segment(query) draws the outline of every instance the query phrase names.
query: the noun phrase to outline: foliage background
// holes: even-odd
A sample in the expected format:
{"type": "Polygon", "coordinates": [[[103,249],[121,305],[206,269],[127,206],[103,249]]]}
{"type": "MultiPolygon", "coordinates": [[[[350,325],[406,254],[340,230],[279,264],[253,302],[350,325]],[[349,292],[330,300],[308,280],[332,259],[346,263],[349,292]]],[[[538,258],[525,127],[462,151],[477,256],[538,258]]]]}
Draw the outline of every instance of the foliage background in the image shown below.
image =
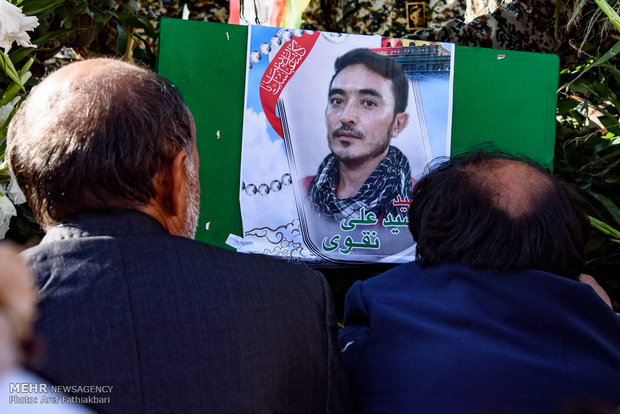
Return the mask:
{"type": "Polygon", "coordinates": [[[583,38],[572,40],[573,54],[562,60],[563,67],[560,73],[560,86],[558,94],[557,121],[554,173],[578,188],[586,200],[593,228],[588,246],[588,259],[585,271],[593,275],[611,296],[616,312],[620,309],[620,191],[620,67],[618,63],[620,23],[618,12],[620,4],[617,0],[608,3],[604,0],[589,1],[581,0],[569,24],[584,25],[583,38]],[[566,62],[577,62],[570,65],[566,62]]]}
{"type": "MultiPolygon", "coordinates": [[[[592,274],[610,294],[616,311],[620,310],[620,110],[620,68],[618,64],[620,24],[620,0],[576,0],[575,11],[568,22],[557,21],[557,30],[576,25],[582,25],[582,38],[570,40],[570,53],[561,57],[560,87],[558,92],[557,127],[554,173],[577,187],[587,201],[593,227],[588,249],[586,272],[592,274]]],[[[71,60],[99,56],[117,56],[155,69],[157,48],[157,21],[160,16],[181,17],[183,9],[178,0],[166,3],[150,0],[8,0],[22,8],[24,14],[38,17],[40,24],[30,35],[37,48],[12,47],[7,59],[0,59],[0,109],[12,109],[4,122],[0,116],[0,184],[8,184],[10,179],[4,157],[6,131],[10,118],[29,89],[50,70],[71,60]],[[14,110],[6,105],[12,102],[16,104],[14,110]]],[[[37,243],[42,234],[25,203],[16,206],[17,214],[12,220],[6,237],[25,246],[37,243]]],[[[196,0],[187,2],[191,18],[226,22],[226,2],[196,0]]]]}

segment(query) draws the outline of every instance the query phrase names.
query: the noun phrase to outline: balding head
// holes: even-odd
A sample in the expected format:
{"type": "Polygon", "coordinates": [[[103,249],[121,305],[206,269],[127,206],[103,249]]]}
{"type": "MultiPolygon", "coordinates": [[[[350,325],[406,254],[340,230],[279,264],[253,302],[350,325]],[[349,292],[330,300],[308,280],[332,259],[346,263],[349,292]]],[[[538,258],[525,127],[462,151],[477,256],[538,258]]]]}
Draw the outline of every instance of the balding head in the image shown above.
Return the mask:
{"type": "Polygon", "coordinates": [[[34,88],[11,122],[8,133],[7,152],[19,184],[25,194],[38,222],[45,228],[86,211],[107,211],[114,208],[138,208],[157,196],[152,177],[181,151],[186,151],[191,162],[194,147],[191,116],[178,91],[168,82],[150,71],[114,59],[93,59],[68,65],[53,73],[34,88]]]}
{"type": "Polygon", "coordinates": [[[467,175],[469,180],[480,188],[486,195],[493,206],[512,218],[517,218],[533,212],[543,201],[547,192],[552,190],[551,179],[539,169],[529,164],[519,161],[508,159],[490,159],[479,163],[466,165],[463,169],[463,173],[467,175]]]}
{"type": "Polygon", "coordinates": [[[519,270],[531,268],[543,270],[573,278],[578,276],[585,261],[585,248],[589,227],[583,201],[576,192],[533,162],[501,153],[480,151],[456,157],[437,166],[416,184],[412,197],[409,225],[417,245],[417,259],[423,265],[431,265],[446,261],[464,262],[474,267],[500,271],[510,269],[519,270]]]}

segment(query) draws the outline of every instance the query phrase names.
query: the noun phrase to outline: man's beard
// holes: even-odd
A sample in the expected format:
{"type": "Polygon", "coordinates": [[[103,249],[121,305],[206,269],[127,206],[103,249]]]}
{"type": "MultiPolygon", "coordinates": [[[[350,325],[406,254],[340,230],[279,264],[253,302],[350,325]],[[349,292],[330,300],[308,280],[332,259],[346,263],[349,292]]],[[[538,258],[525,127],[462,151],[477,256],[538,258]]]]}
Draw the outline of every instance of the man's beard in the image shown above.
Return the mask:
{"type": "Polygon", "coordinates": [[[200,185],[197,172],[190,158],[188,158],[189,162],[185,164],[188,177],[186,184],[186,193],[187,203],[184,220],[184,225],[181,236],[194,239],[197,227],[200,209],[200,185]]]}
{"type": "MultiPolygon", "coordinates": [[[[346,155],[345,151],[338,151],[340,154],[336,154],[330,146],[330,149],[339,161],[351,165],[359,165],[384,153],[390,144],[391,137],[394,121],[392,121],[387,131],[385,141],[376,143],[370,147],[368,152],[364,154],[353,156],[346,155]]],[[[365,138],[364,134],[353,127],[343,125],[332,132],[333,137],[341,131],[350,131],[354,133],[363,140],[365,138]]],[[[328,136],[328,142],[330,141],[328,136]]]]}

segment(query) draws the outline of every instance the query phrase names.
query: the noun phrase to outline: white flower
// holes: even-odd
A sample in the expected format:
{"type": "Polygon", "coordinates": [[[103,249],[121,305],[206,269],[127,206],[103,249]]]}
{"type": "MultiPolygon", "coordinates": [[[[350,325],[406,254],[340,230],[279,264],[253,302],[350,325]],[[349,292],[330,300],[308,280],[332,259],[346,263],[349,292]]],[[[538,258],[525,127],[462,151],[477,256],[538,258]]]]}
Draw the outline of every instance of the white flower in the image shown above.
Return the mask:
{"type": "Polygon", "coordinates": [[[4,126],[13,110],[14,110],[15,106],[13,102],[10,102],[5,105],[1,107],[0,108],[0,127],[4,126]]]}
{"type": "Polygon", "coordinates": [[[18,184],[13,172],[9,169],[10,180],[5,190],[6,194],[15,205],[26,203],[26,199],[18,184]]]}
{"type": "MultiPolygon", "coordinates": [[[[25,197],[18,184],[15,176],[12,170],[8,166],[8,161],[6,160],[0,163],[0,171],[2,171],[2,175],[8,176],[8,182],[0,183],[0,194],[7,196],[14,205],[24,204],[26,201],[25,197]]],[[[6,182],[6,176],[5,179],[6,182]]]]}
{"type": "Polygon", "coordinates": [[[25,16],[19,8],[11,4],[6,0],[0,0],[0,46],[7,54],[13,42],[17,42],[20,46],[29,47],[37,47],[30,43],[30,36],[25,32],[32,30],[39,25],[36,17],[32,16],[25,16]]]}
{"type": "Polygon", "coordinates": [[[9,199],[9,198],[0,192],[0,239],[3,239],[5,235],[8,230],[11,217],[17,214],[16,210],[14,206],[9,199]]]}

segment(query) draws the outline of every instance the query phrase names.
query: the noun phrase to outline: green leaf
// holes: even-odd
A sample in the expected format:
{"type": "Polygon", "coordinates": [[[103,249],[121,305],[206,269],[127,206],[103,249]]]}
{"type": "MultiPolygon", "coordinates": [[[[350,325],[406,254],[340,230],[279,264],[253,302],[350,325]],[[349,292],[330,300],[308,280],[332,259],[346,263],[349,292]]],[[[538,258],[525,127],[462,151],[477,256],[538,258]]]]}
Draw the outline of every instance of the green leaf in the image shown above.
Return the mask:
{"type": "Polygon", "coordinates": [[[130,14],[125,13],[121,13],[109,12],[109,14],[117,18],[125,27],[134,28],[140,28],[145,30],[145,34],[150,37],[155,38],[157,35],[155,29],[149,24],[145,21],[137,17],[130,14]]]}
{"type": "Polygon", "coordinates": [[[17,94],[19,93],[20,89],[19,85],[12,83],[5,91],[1,98],[0,99],[0,107],[5,105],[14,99],[17,94]]]}
{"type": "MultiPolygon", "coordinates": [[[[603,0],[594,0],[599,7],[607,16],[618,32],[620,32],[620,17],[618,14],[607,1],[603,0]]],[[[618,1],[616,0],[615,2],[617,6],[618,1]]]]}
{"type": "Polygon", "coordinates": [[[19,71],[20,80],[21,79],[22,79],[25,73],[30,70],[31,67],[34,62],[34,57],[31,57],[22,67],[19,71]]]}
{"type": "Polygon", "coordinates": [[[605,196],[601,194],[592,191],[588,191],[588,194],[600,202],[606,209],[610,214],[616,223],[620,225],[620,208],[611,200],[605,196]]]}
{"type": "Polygon", "coordinates": [[[620,240],[620,231],[605,223],[599,220],[598,220],[591,216],[589,216],[590,222],[593,228],[594,228],[605,234],[614,238],[620,240]]]}
{"type": "Polygon", "coordinates": [[[14,64],[17,64],[26,58],[30,55],[34,54],[33,53],[36,49],[29,47],[20,47],[18,48],[13,50],[9,55],[9,57],[14,64]]]}
{"type": "Polygon", "coordinates": [[[592,63],[585,68],[573,81],[574,82],[590,70],[606,62],[610,59],[616,56],[620,51],[620,39],[615,45],[611,47],[609,51],[608,51],[595,62],[592,63]]]}
{"type": "Polygon", "coordinates": [[[0,66],[9,78],[19,86],[25,93],[25,89],[21,82],[20,77],[15,68],[11,60],[7,55],[0,51],[0,66]]]}
{"type": "MultiPolygon", "coordinates": [[[[4,106],[14,99],[20,91],[20,85],[16,84],[17,83],[12,83],[6,90],[0,99],[0,107],[4,106]]],[[[19,72],[20,79],[24,79],[24,76],[30,68],[34,61],[34,57],[31,57],[28,62],[27,61],[19,72]]]]}
{"type": "Polygon", "coordinates": [[[127,46],[128,38],[128,34],[126,30],[120,25],[117,25],[118,34],[117,43],[117,51],[119,55],[123,55],[125,53],[127,46]]]}
{"type": "Polygon", "coordinates": [[[61,5],[66,1],[62,0],[32,0],[26,2],[23,7],[22,10],[23,13],[28,16],[36,16],[40,18],[45,16],[61,5]]]}
{"type": "Polygon", "coordinates": [[[576,80],[570,83],[569,89],[574,92],[587,96],[596,95],[596,91],[594,87],[590,81],[583,79],[576,80]]]}
{"type": "Polygon", "coordinates": [[[96,25],[96,29],[97,33],[100,33],[104,26],[106,22],[104,18],[104,13],[98,10],[93,10],[93,20],[95,21],[96,25]]]}
{"type": "Polygon", "coordinates": [[[558,101],[557,110],[558,108],[558,113],[563,114],[564,114],[575,108],[579,103],[580,102],[575,99],[571,98],[567,98],[565,99],[561,99],[558,101]]]}
{"type": "Polygon", "coordinates": [[[144,62],[148,62],[148,57],[145,51],[142,49],[138,47],[136,47],[133,51],[133,56],[134,60],[136,60],[144,62]]]}
{"type": "Polygon", "coordinates": [[[59,30],[53,31],[46,34],[32,41],[33,44],[40,45],[50,40],[60,37],[64,36],[64,35],[69,33],[73,30],[69,29],[61,29],[59,30]]]}
{"type": "Polygon", "coordinates": [[[599,118],[600,121],[606,129],[611,132],[613,136],[620,133],[620,125],[617,117],[604,116],[599,118]]]}

